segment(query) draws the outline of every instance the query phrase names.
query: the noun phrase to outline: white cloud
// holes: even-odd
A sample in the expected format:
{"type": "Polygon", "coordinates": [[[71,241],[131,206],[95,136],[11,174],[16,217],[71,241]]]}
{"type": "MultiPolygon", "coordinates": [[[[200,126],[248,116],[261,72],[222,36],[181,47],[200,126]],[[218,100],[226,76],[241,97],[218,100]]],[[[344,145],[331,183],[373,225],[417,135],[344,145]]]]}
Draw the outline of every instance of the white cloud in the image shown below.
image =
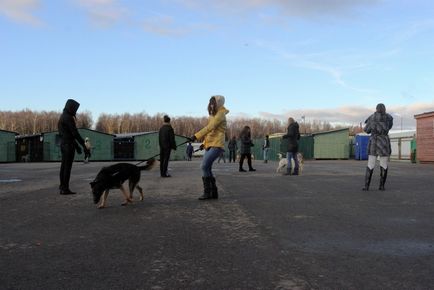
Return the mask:
{"type": "Polygon", "coordinates": [[[129,11],[127,7],[122,5],[116,0],[76,0],[79,5],[86,10],[92,23],[100,27],[106,27],[111,26],[126,18],[129,11]]]}
{"type": "MultiPolygon", "coordinates": [[[[364,64],[352,64],[351,67],[347,67],[344,69],[336,65],[332,65],[323,63],[317,59],[326,59],[326,53],[306,54],[298,54],[285,51],[277,46],[269,43],[262,42],[258,42],[257,45],[264,48],[269,50],[273,53],[284,59],[291,65],[295,67],[303,68],[317,71],[322,72],[330,76],[337,85],[355,92],[372,94],[376,92],[375,90],[366,88],[361,88],[350,84],[344,80],[344,75],[346,71],[349,71],[361,69],[368,66],[364,64]]],[[[339,57],[334,56],[328,58],[339,60],[339,57]]]]}
{"type": "MultiPolygon", "coordinates": [[[[311,122],[315,120],[320,121],[326,121],[334,124],[353,125],[358,125],[374,112],[377,104],[376,103],[369,107],[355,106],[345,106],[333,108],[315,109],[306,109],[286,110],[279,113],[259,112],[259,117],[266,119],[275,119],[285,121],[291,116],[295,118],[297,121],[301,122],[301,117],[305,116],[307,122],[311,122]]],[[[426,112],[434,111],[434,102],[430,103],[415,103],[408,105],[398,105],[388,106],[386,103],[387,112],[394,117],[394,129],[398,130],[401,129],[401,121],[403,129],[415,129],[416,122],[413,116],[419,114],[426,112]]],[[[232,115],[238,116],[236,113],[232,115]]]]}
{"type": "Polygon", "coordinates": [[[15,22],[19,23],[28,24],[34,26],[38,26],[42,25],[42,21],[37,17],[33,14],[40,8],[40,0],[0,0],[0,13],[9,19],[15,22]]]}
{"type": "Polygon", "coordinates": [[[209,1],[195,0],[172,0],[187,7],[195,9],[213,9],[227,13],[237,13],[262,9],[272,9],[287,15],[299,17],[325,16],[328,15],[339,15],[343,13],[346,13],[358,7],[374,5],[381,2],[381,0],[306,0],[222,0],[213,0],[209,1]]]}
{"type": "Polygon", "coordinates": [[[154,13],[155,15],[151,17],[146,18],[143,22],[141,27],[147,32],[160,35],[161,36],[168,36],[170,37],[175,36],[177,37],[186,35],[199,30],[211,30],[215,28],[210,25],[201,24],[187,25],[180,25],[176,22],[174,18],[168,15],[158,13],[154,13]]]}

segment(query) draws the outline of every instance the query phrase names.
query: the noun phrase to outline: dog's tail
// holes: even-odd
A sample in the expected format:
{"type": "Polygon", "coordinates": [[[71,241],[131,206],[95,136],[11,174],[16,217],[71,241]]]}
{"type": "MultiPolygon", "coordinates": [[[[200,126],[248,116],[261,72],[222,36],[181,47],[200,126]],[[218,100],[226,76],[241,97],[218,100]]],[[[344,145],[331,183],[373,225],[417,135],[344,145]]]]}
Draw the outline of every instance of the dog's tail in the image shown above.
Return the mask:
{"type": "Polygon", "coordinates": [[[155,159],[153,158],[152,158],[148,160],[147,161],[146,165],[142,166],[138,166],[138,167],[141,171],[144,170],[149,170],[153,168],[151,167],[153,167],[155,163],[155,159]]]}

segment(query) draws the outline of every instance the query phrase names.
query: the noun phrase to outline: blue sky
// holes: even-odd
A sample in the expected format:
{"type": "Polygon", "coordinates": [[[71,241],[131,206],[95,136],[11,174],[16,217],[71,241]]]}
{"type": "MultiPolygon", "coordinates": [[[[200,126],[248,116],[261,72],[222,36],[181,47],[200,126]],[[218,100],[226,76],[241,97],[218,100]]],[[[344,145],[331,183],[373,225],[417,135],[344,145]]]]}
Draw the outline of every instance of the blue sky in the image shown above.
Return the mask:
{"type": "Polygon", "coordinates": [[[404,129],[414,127],[413,115],[434,110],[434,2],[427,0],[218,0],[164,0],[158,1],[102,0],[0,0],[0,90],[1,110],[61,110],[67,98],[74,98],[82,104],[80,110],[89,110],[95,119],[102,113],[116,114],[145,112],[149,114],[167,113],[173,116],[205,116],[208,99],[213,94],[226,95],[226,106],[231,112],[229,118],[245,117],[276,118],[286,120],[290,115],[299,120],[303,114],[307,120],[325,120],[335,123],[357,124],[371,114],[377,103],[383,102],[398,124],[402,117],[404,129]]]}

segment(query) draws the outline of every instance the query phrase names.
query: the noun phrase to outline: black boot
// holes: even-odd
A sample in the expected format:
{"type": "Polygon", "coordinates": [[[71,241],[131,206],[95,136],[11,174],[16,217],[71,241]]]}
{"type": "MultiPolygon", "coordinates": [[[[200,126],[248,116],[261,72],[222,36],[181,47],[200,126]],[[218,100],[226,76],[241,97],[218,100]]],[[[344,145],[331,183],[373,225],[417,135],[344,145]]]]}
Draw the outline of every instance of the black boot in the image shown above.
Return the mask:
{"type": "Polygon", "coordinates": [[[202,196],[197,199],[201,200],[204,200],[211,199],[211,182],[210,177],[202,177],[203,182],[204,192],[202,196]]]}
{"type": "Polygon", "coordinates": [[[373,172],[374,169],[370,169],[369,167],[366,167],[365,180],[365,187],[362,189],[365,191],[369,191],[369,187],[370,185],[371,179],[373,172]]]}
{"type": "Polygon", "coordinates": [[[216,185],[216,181],[215,177],[210,177],[211,191],[211,198],[214,199],[218,199],[218,189],[216,185]]]}
{"type": "Polygon", "coordinates": [[[385,187],[384,187],[387,177],[387,175],[388,169],[384,169],[384,168],[380,166],[380,183],[379,190],[385,191],[385,187]]]}
{"type": "Polygon", "coordinates": [[[239,172],[245,172],[247,171],[243,169],[243,165],[240,161],[239,168],[239,172]]]}

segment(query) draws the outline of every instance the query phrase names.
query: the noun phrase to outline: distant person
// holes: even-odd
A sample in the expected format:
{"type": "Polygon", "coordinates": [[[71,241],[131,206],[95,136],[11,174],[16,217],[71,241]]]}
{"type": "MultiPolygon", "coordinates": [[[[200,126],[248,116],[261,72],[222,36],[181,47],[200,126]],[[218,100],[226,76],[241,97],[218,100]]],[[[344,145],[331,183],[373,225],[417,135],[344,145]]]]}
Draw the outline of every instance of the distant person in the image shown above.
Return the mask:
{"type": "Polygon", "coordinates": [[[187,144],[186,150],[187,160],[190,161],[192,160],[192,157],[194,149],[191,143],[192,142],[188,142],[188,146],[187,144]]]}
{"type": "Polygon", "coordinates": [[[193,141],[198,140],[204,140],[201,147],[205,149],[205,153],[201,164],[203,185],[204,189],[203,195],[198,200],[218,199],[218,189],[216,184],[216,180],[212,172],[212,167],[213,163],[220,155],[224,151],[225,139],[225,133],[227,125],[226,120],[226,116],[229,112],[224,106],[225,100],[224,96],[216,95],[210,98],[207,110],[209,114],[208,124],[198,132],[193,135],[190,139],[193,141]]]}
{"type": "Polygon", "coordinates": [[[87,148],[83,139],[79,133],[76,126],[76,119],[75,117],[80,104],[76,101],[72,99],[68,99],[58,122],[58,129],[60,138],[61,156],[61,164],[59,178],[60,176],[60,183],[59,190],[61,195],[76,194],[76,192],[71,191],[69,185],[72,166],[76,150],[78,154],[82,153],[82,148],[86,155],[90,156],[90,152],[87,148]]]}
{"type": "Polygon", "coordinates": [[[388,163],[391,152],[391,146],[388,134],[393,125],[393,118],[390,114],[386,113],[386,108],[384,104],[380,103],[376,106],[376,112],[369,117],[365,122],[364,131],[370,135],[368,145],[368,163],[365,175],[365,185],[363,189],[368,192],[377,157],[379,157],[380,163],[380,181],[379,190],[385,190],[385,186],[388,170],[388,163]]]}
{"type": "Polygon", "coordinates": [[[220,159],[221,161],[223,158],[223,162],[226,163],[226,160],[224,152],[225,154],[224,150],[220,155],[218,159],[218,163],[220,163],[220,159]]]}
{"type": "Polygon", "coordinates": [[[299,162],[297,158],[298,147],[300,138],[299,125],[292,117],[289,117],[288,120],[287,134],[281,137],[287,139],[287,171],[286,175],[299,175],[299,162]],[[294,160],[294,171],[292,171],[292,164],[291,160],[294,160]]]}
{"type": "Polygon", "coordinates": [[[85,146],[88,150],[88,151],[83,153],[85,153],[84,159],[84,163],[87,164],[89,161],[91,149],[92,147],[90,141],[88,137],[86,137],[85,140],[85,146]]]}
{"type": "Polygon", "coordinates": [[[264,140],[263,147],[263,151],[264,163],[267,163],[268,161],[268,154],[270,147],[269,135],[266,135],[264,140]]]}
{"type": "Polygon", "coordinates": [[[249,126],[245,126],[241,132],[240,135],[240,153],[239,172],[245,172],[247,171],[243,169],[243,163],[245,158],[247,158],[248,168],[249,166],[249,171],[257,171],[252,166],[251,149],[254,145],[251,138],[251,130],[249,126]]]}
{"type": "Polygon", "coordinates": [[[159,135],[160,157],[160,176],[164,178],[165,177],[172,177],[168,172],[168,165],[170,157],[171,151],[172,149],[175,150],[178,148],[175,142],[175,136],[174,131],[170,123],[171,119],[168,115],[164,115],[163,120],[164,122],[162,126],[159,131],[159,135]]]}
{"type": "Polygon", "coordinates": [[[231,140],[228,142],[229,158],[229,162],[230,164],[231,160],[235,163],[236,157],[236,153],[238,149],[236,138],[234,135],[231,140]]]}

